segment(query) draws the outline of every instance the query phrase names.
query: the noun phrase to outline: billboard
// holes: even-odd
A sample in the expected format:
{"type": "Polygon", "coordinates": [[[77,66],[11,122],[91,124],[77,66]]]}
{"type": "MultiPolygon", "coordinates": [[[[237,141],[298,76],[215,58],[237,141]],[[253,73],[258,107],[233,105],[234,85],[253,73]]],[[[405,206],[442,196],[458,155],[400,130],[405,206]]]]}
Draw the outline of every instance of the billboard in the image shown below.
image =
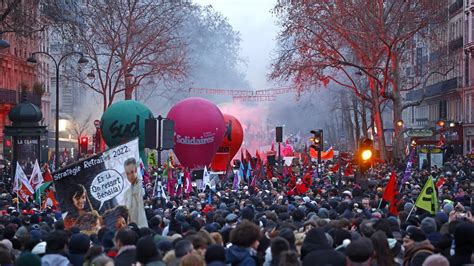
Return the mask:
{"type": "Polygon", "coordinates": [[[121,229],[129,223],[135,223],[140,227],[148,227],[143,202],[144,189],[142,183],[142,176],[138,170],[140,161],[138,138],[131,141],[63,168],[53,174],[55,188],[66,228],[77,227],[82,231],[94,233],[104,225],[112,230],[121,229]]]}

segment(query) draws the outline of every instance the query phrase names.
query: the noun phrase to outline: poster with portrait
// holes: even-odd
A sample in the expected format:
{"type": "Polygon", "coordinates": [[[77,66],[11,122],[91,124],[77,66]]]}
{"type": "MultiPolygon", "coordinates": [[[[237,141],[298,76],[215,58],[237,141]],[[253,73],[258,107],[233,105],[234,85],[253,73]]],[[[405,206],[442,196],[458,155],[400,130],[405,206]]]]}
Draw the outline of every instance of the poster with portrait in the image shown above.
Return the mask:
{"type": "Polygon", "coordinates": [[[131,141],[70,165],[58,171],[53,173],[53,177],[59,203],[66,228],[77,227],[84,232],[95,232],[104,225],[113,231],[124,227],[130,223],[135,223],[140,227],[148,227],[143,202],[144,193],[141,175],[139,169],[140,159],[138,143],[138,138],[131,141]]]}
{"type": "Polygon", "coordinates": [[[19,136],[15,138],[16,152],[16,157],[20,165],[27,176],[30,176],[33,170],[34,164],[36,159],[39,159],[39,138],[36,136],[19,136]]]}

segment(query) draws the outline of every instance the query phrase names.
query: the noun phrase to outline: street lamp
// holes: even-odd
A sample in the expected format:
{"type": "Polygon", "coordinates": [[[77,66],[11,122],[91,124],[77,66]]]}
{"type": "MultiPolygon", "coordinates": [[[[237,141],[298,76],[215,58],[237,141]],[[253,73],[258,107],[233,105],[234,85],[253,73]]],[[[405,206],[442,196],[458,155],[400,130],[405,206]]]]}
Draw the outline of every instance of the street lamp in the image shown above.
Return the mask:
{"type": "Polygon", "coordinates": [[[93,70],[92,70],[87,74],[87,78],[93,80],[91,79],[95,79],[95,73],[94,75],[93,70]]]}
{"type": "Polygon", "coordinates": [[[37,59],[35,57],[36,54],[42,54],[47,56],[53,61],[55,65],[56,75],[56,97],[55,124],[55,160],[54,164],[55,166],[55,170],[59,169],[59,72],[61,64],[65,58],[71,55],[75,54],[80,55],[80,59],[78,60],[78,64],[83,64],[88,63],[88,59],[84,57],[82,53],[74,51],[64,54],[58,61],[50,54],[46,52],[37,52],[33,53],[27,60],[28,64],[34,65],[38,63],[37,59]]]}
{"type": "Polygon", "coordinates": [[[10,47],[10,45],[8,41],[3,39],[0,39],[0,50],[6,49],[10,47]]]}
{"type": "Polygon", "coordinates": [[[402,126],[403,128],[404,122],[404,121],[400,119],[401,120],[396,121],[396,125],[401,128],[402,126]]]}

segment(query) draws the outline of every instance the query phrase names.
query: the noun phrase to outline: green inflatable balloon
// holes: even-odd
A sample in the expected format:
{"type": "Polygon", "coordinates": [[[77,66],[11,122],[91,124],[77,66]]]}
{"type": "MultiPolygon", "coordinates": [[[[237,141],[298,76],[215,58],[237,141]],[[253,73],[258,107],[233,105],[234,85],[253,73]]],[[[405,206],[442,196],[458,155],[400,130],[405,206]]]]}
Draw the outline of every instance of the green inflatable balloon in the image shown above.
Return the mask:
{"type": "Polygon", "coordinates": [[[101,129],[103,138],[105,142],[110,148],[124,143],[137,137],[139,137],[139,144],[140,152],[144,152],[145,124],[145,120],[149,118],[153,118],[153,115],[149,108],[144,105],[143,104],[133,100],[127,100],[113,103],[103,114],[101,120],[101,129]]]}

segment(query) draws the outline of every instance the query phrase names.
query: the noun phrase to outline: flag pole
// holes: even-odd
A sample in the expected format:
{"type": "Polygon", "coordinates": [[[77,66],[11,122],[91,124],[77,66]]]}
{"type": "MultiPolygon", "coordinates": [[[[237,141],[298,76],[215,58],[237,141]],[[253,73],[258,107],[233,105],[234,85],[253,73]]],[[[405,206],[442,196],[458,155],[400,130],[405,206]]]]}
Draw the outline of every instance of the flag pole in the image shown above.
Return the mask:
{"type": "Polygon", "coordinates": [[[414,204],[409,213],[407,217],[406,222],[408,221],[415,207],[415,204],[414,204]]]}
{"type": "Polygon", "coordinates": [[[18,188],[16,192],[17,196],[17,212],[20,213],[19,203],[20,197],[19,199],[18,188]]]}
{"type": "Polygon", "coordinates": [[[383,199],[381,197],[377,210],[380,210],[383,199]]]}

